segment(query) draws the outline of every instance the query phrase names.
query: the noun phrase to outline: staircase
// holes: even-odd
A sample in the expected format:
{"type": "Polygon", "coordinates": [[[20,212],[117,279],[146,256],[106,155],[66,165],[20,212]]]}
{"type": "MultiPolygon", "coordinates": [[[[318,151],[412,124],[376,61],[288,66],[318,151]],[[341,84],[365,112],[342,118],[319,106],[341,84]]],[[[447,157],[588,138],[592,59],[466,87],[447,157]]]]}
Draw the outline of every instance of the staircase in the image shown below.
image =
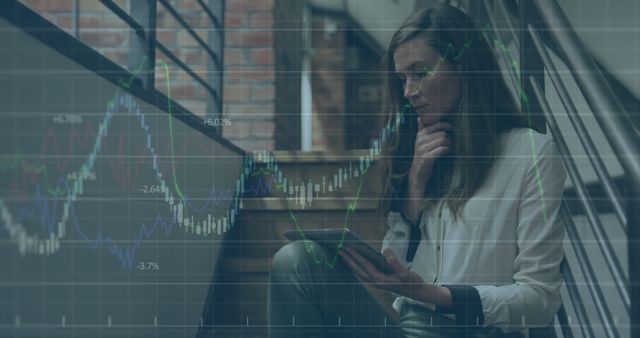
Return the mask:
{"type": "MultiPolygon", "coordinates": [[[[640,337],[640,227],[640,206],[638,197],[640,193],[640,134],[637,123],[638,99],[633,93],[637,87],[625,88],[622,81],[612,74],[608,64],[599,62],[605,49],[595,46],[593,37],[583,24],[575,27],[571,20],[584,19],[585,3],[550,0],[462,0],[462,5],[480,27],[489,27],[488,41],[493,44],[495,54],[503,63],[503,74],[512,86],[515,100],[521,100],[522,111],[530,116],[533,124],[544,128],[553,136],[570,179],[570,184],[565,191],[560,215],[567,234],[565,248],[566,258],[561,267],[565,283],[561,293],[563,303],[557,314],[556,334],[541,332],[540,336],[585,337],[640,337]]],[[[635,1],[620,1],[618,10],[629,12],[635,1]]],[[[604,39],[629,44],[620,34],[611,33],[604,39]]],[[[617,62],[616,67],[630,67],[629,63],[617,62]]],[[[602,20],[598,16],[597,23],[602,26],[602,20]]],[[[596,43],[604,41],[600,35],[596,43]]],[[[599,13],[597,8],[589,13],[599,13]]]]}
{"type": "MultiPolygon", "coordinates": [[[[504,73],[513,87],[514,97],[535,126],[552,134],[569,174],[571,183],[565,193],[560,213],[567,232],[566,259],[561,266],[565,282],[562,292],[563,303],[556,317],[556,327],[531,329],[529,337],[640,337],[640,244],[640,159],[640,134],[637,128],[637,99],[613,89],[621,87],[595,60],[574,29],[557,0],[461,0],[461,4],[481,27],[490,27],[495,54],[503,61],[504,73]],[[588,113],[576,103],[586,102],[588,113]],[[601,186],[601,193],[596,193],[592,186],[601,186]],[[612,169],[609,162],[619,162],[612,169]],[[588,159],[583,165],[578,158],[588,159]]],[[[275,183],[279,179],[263,174],[252,176],[239,220],[227,236],[220,270],[216,275],[214,328],[209,335],[219,337],[265,337],[267,333],[267,282],[270,258],[287,241],[281,234],[288,229],[339,228],[347,226],[364,238],[379,246],[385,226],[378,214],[376,196],[381,192],[379,170],[374,164],[364,177],[352,177],[353,166],[368,152],[355,151],[335,153],[274,152],[274,156],[283,173],[294,185],[312,190],[311,199],[293,190],[282,191],[275,183]],[[358,207],[345,225],[345,215],[356,203],[358,207]],[[338,188],[328,191],[331,183],[338,188]]],[[[378,293],[381,303],[388,306],[391,296],[378,293]]]]}
{"type": "MultiPolygon", "coordinates": [[[[296,229],[296,225],[302,229],[329,228],[349,228],[364,239],[379,247],[386,228],[386,223],[378,212],[378,196],[382,189],[379,165],[373,164],[363,175],[353,176],[360,159],[367,156],[368,151],[353,150],[336,152],[299,152],[277,151],[272,153],[281,173],[294,187],[303,184],[314,187],[311,201],[307,197],[302,203],[295,190],[282,191],[282,186],[277,184],[277,177],[269,172],[265,162],[258,160],[258,166],[245,185],[245,193],[241,212],[234,228],[229,231],[225,240],[220,268],[217,274],[213,330],[208,335],[218,337],[266,337],[268,277],[271,257],[284,245],[290,242],[283,235],[284,231],[296,229]],[[347,213],[351,206],[353,213],[347,213]]],[[[378,290],[369,289],[390,311],[391,296],[378,290]]]]}

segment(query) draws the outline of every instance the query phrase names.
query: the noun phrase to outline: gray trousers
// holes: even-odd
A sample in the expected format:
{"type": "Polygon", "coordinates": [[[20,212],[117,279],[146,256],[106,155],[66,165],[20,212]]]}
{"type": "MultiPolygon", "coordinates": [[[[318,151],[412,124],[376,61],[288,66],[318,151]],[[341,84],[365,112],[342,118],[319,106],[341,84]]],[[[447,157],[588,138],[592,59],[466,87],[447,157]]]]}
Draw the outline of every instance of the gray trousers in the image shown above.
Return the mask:
{"type": "Polygon", "coordinates": [[[463,328],[456,325],[455,321],[422,307],[407,305],[400,310],[400,322],[393,322],[391,318],[355,277],[350,269],[338,258],[335,262],[331,261],[335,254],[327,251],[312,241],[296,241],[281,248],[274,256],[269,279],[268,310],[269,337],[309,337],[421,337],[434,338],[457,337],[522,337],[518,332],[506,335],[496,328],[463,328]]]}

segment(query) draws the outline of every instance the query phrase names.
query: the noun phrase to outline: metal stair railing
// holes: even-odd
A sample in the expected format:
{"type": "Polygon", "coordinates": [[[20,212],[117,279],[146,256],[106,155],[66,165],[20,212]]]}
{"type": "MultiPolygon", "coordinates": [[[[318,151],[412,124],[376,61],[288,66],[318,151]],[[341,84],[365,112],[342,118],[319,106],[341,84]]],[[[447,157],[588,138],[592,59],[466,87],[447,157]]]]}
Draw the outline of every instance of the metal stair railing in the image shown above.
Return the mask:
{"type": "MultiPolygon", "coordinates": [[[[631,337],[640,337],[640,228],[637,224],[640,220],[640,135],[591,55],[583,44],[556,0],[519,0],[519,22],[515,22],[509,8],[513,9],[516,5],[514,1],[502,0],[483,0],[479,7],[481,17],[485,18],[498,36],[501,29],[492,11],[497,10],[504,17],[506,28],[521,56],[520,75],[510,70],[508,76],[510,80],[520,79],[524,97],[536,99],[539,110],[523,104],[523,110],[543,115],[562,156],[569,175],[596,239],[631,321],[629,333],[631,337]],[[549,76],[604,191],[606,201],[612,206],[613,212],[627,234],[629,278],[625,276],[622,266],[616,256],[603,224],[570,152],[545,96],[543,79],[545,72],[549,76]],[[560,78],[548,52],[550,46],[559,54],[560,58],[566,65],[604,133],[624,171],[625,180],[629,183],[624,195],[619,191],[604,164],[602,158],[576,109],[574,101],[560,78]],[[537,64],[535,60],[527,64],[527,59],[540,60],[537,64]]],[[[608,337],[617,337],[621,334],[615,326],[612,315],[577,229],[567,203],[563,201],[560,214],[579,265],[585,277],[598,314],[608,337]]],[[[583,337],[595,337],[590,325],[586,310],[568,263],[564,260],[561,267],[570,300],[577,315],[583,337]]],[[[574,336],[563,305],[557,315],[564,337],[574,336]]],[[[466,7],[472,11],[478,4],[466,0],[466,7]]],[[[496,50],[496,55],[505,55],[505,50],[496,50]]]]}
{"type": "MultiPolygon", "coordinates": [[[[595,271],[592,266],[587,254],[567,205],[563,202],[560,209],[561,217],[566,229],[569,240],[573,248],[580,266],[586,277],[589,290],[594,301],[600,318],[609,337],[620,337],[618,329],[610,325],[613,321],[611,311],[607,304],[606,300],[598,283],[595,271]]],[[[570,156],[563,156],[563,161],[570,177],[579,192],[579,198],[589,215],[589,222],[596,237],[597,241],[608,260],[616,261],[615,255],[598,216],[595,212],[595,208],[586,190],[584,182],[580,176],[576,165],[570,156]]],[[[541,89],[536,81],[531,81],[534,87],[535,95],[543,104],[543,109],[548,121],[550,130],[561,154],[567,154],[569,150],[567,145],[541,89]]],[[[577,285],[565,275],[567,289],[577,293],[577,285]]],[[[583,308],[584,304],[574,304],[575,307],[583,308]]],[[[608,265],[611,271],[616,271],[612,266],[608,265]]]]}

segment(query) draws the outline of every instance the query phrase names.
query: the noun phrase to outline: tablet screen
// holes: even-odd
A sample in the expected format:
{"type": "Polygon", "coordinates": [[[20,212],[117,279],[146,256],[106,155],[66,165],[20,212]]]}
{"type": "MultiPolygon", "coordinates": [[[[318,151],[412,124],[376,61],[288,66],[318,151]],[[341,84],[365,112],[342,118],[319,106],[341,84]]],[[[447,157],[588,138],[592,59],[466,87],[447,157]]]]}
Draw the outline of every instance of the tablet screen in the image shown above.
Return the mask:
{"type": "Polygon", "coordinates": [[[350,246],[376,266],[379,270],[386,273],[390,273],[392,269],[386,260],[383,254],[374,247],[365,241],[361,239],[354,233],[347,229],[314,229],[312,230],[295,230],[285,231],[283,235],[293,241],[298,240],[311,240],[326,248],[334,252],[345,246],[350,246]]]}

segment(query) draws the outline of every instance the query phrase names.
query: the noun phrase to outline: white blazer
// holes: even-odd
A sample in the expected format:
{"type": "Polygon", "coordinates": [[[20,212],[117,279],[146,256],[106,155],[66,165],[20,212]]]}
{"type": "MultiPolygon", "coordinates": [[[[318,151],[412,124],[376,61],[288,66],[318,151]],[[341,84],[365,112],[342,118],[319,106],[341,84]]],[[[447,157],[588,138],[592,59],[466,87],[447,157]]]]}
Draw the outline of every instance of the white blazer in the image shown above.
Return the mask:
{"type": "MultiPolygon", "coordinates": [[[[388,215],[388,230],[383,242],[383,248],[390,247],[402,262],[429,283],[469,285],[477,289],[481,299],[485,325],[497,327],[504,331],[525,331],[526,327],[546,326],[551,322],[561,303],[560,290],[562,279],[559,267],[564,255],[563,250],[564,230],[558,214],[566,176],[565,170],[552,138],[529,129],[520,128],[501,135],[499,153],[486,181],[461,211],[462,217],[454,221],[448,208],[444,207],[441,215],[437,206],[423,212],[420,224],[422,236],[413,262],[405,262],[410,226],[397,211],[388,215]]],[[[400,296],[393,304],[397,311],[407,302],[434,309],[434,305],[420,302],[400,296]]]]}

